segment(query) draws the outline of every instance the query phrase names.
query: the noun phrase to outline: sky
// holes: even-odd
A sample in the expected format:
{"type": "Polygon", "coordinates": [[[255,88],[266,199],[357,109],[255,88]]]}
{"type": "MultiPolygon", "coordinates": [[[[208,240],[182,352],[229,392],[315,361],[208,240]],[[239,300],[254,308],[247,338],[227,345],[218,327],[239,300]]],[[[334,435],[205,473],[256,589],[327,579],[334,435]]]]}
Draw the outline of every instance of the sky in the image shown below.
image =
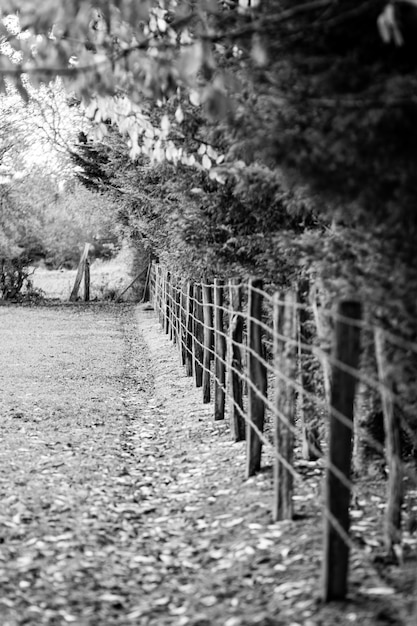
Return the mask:
{"type": "MultiPolygon", "coordinates": [[[[77,138],[78,131],[82,129],[85,124],[78,108],[68,106],[68,95],[60,79],[56,78],[47,85],[32,86],[27,77],[23,75],[22,82],[30,96],[29,104],[25,103],[11,81],[6,82],[6,92],[0,93],[0,143],[7,139],[5,131],[9,122],[15,130],[14,145],[0,164],[0,178],[21,177],[26,171],[34,166],[40,166],[56,174],[69,167],[68,146],[72,145],[77,138]]],[[[13,35],[21,32],[17,15],[2,17],[2,22],[13,35]]],[[[20,56],[3,39],[0,43],[0,50],[18,64],[20,56]]],[[[21,38],[26,35],[20,33],[21,38]]]]}

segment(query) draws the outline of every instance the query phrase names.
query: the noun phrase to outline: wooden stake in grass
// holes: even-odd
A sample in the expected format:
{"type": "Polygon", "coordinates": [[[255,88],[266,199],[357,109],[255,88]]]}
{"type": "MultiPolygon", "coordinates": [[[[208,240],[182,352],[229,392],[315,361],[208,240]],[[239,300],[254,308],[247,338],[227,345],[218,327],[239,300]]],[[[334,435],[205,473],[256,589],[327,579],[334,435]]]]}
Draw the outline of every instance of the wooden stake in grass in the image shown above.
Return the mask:
{"type": "Polygon", "coordinates": [[[89,302],[90,298],[90,262],[88,258],[88,256],[85,261],[84,278],[84,300],[85,302],[89,302]]]}
{"type": "Polygon", "coordinates": [[[74,284],[73,288],[70,295],[70,301],[74,301],[77,299],[78,293],[85,269],[85,264],[89,253],[90,243],[85,243],[84,249],[80,259],[74,284]]]}
{"type": "MultiPolygon", "coordinates": [[[[134,283],[146,273],[147,274],[144,294],[146,290],[146,284],[149,280],[150,265],[149,265],[141,271],[123,290],[117,297],[115,300],[116,302],[120,302],[124,294],[132,287],[134,283]]],[[[144,302],[144,297],[143,295],[141,302],[144,302]]]]}
{"type": "Polygon", "coordinates": [[[260,470],[261,462],[262,442],[259,434],[251,425],[252,423],[261,434],[263,432],[265,407],[264,398],[266,398],[267,386],[266,368],[263,362],[264,356],[264,351],[262,343],[262,330],[260,324],[262,317],[262,304],[263,300],[262,291],[263,284],[261,279],[250,279],[249,284],[248,317],[248,372],[250,382],[248,386],[248,423],[246,432],[247,446],[247,457],[246,478],[250,477],[260,470]]]}
{"type": "Polygon", "coordinates": [[[351,493],[350,484],[352,452],[353,413],[357,379],[345,367],[355,371],[358,367],[360,351],[360,328],[358,322],[361,318],[361,304],[355,301],[345,301],[340,303],[336,314],[330,400],[328,463],[325,480],[325,521],[323,577],[323,596],[325,601],[342,600],[346,597],[349,556],[349,544],[348,540],[349,524],[349,509],[351,493]]]}

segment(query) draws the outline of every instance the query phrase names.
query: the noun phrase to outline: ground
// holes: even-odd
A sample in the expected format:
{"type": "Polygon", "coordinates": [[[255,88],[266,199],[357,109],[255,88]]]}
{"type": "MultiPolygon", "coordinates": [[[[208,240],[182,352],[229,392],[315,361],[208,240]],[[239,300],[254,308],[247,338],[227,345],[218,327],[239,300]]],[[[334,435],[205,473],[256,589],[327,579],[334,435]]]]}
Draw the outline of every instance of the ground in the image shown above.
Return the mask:
{"type": "MultiPolygon", "coordinates": [[[[325,605],[320,601],[322,544],[321,463],[297,463],[304,480],[296,487],[296,520],[274,524],[271,516],[272,478],[267,456],[264,472],[245,481],[245,443],[232,444],[227,423],[212,421],[212,405],[202,405],[201,395],[180,364],[177,351],[160,328],[155,313],[145,305],[97,303],[88,304],[0,307],[0,389],[2,424],[0,436],[0,622],[2,626],[35,626],[74,624],[78,626],[163,626],[307,626],[412,624],[414,575],[406,561],[401,567],[381,563],[375,557],[380,547],[381,499],[369,484],[355,502],[349,598],[347,602],[325,605]]],[[[416,549],[409,535],[408,550],[416,549]]]]}

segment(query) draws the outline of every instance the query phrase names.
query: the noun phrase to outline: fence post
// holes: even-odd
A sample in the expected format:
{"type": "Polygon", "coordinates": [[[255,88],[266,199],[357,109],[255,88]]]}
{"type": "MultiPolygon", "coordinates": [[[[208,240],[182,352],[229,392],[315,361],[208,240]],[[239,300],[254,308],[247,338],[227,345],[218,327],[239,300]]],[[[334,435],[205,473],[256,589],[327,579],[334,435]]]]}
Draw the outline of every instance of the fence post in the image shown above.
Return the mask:
{"type": "Polygon", "coordinates": [[[202,319],[203,315],[202,304],[202,288],[200,284],[196,284],[195,289],[194,323],[193,329],[194,341],[194,366],[195,384],[197,388],[202,387],[203,375],[203,323],[202,319]]]}
{"type": "Polygon", "coordinates": [[[185,290],[182,284],[181,289],[179,295],[179,334],[180,340],[179,345],[180,361],[181,365],[185,366],[186,362],[186,351],[185,347],[186,343],[187,325],[187,296],[188,284],[185,290]]]}
{"type": "Polygon", "coordinates": [[[155,311],[159,317],[159,303],[160,281],[160,269],[159,265],[155,264],[154,275],[155,276],[154,287],[155,291],[154,296],[154,307],[155,311]]]}
{"type": "Polygon", "coordinates": [[[177,346],[180,354],[181,354],[182,334],[182,310],[181,303],[182,287],[182,283],[180,280],[177,282],[177,286],[175,294],[175,300],[176,322],[176,328],[177,346]]]}
{"type": "Polygon", "coordinates": [[[84,300],[85,302],[89,302],[90,298],[90,262],[88,258],[88,256],[85,261],[84,278],[84,300]]]}
{"type": "Polygon", "coordinates": [[[169,294],[170,314],[170,324],[169,337],[173,344],[176,344],[176,318],[175,303],[176,281],[175,277],[171,277],[170,284],[169,294]]]}
{"type": "Polygon", "coordinates": [[[85,243],[83,252],[80,259],[74,284],[73,288],[70,295],[70,301],[76,301],[78,293],[83,276],[85,268],[85,263],[89,253],[90,243],[85,243]]]}
{"type": "Polygon", "coordinates": [[[276,372],[275,389],[274,439],[277,456],[274,466],[274,494],[273,517],[275,521],[293,518],[293,475],[291,470],[293,463],[295,409],[295,387],[289,383],[296,380],[296,351],[295,347],[296,327],[296,310],[294,293],[288,292],[283,299],[278,293],[274,295],[273,310],[274,342],[274,368],[276,372]]]}
{"type": "Polygon", "coordinates": [[[206,279],[202,285],[203,307],[204,331],[203,366],[203,379],[202,383],[203,393],[203,403],[209,403],[211,399],[211,363],[213,356],[213,318],[212,295],[212,286],[208,284],[206,279]]]}
{"type": "Polygon", "coordinates": [[[263,398],[266,397],[267,385],[266,369],[262,361],[264,357],[264,351],[262,343],[262,330],[259,323],[262,318],[262,306],[263,300],[262,291],[263,283],[261,279],[251,279],[249,283],[248,304],[248,371],[249,375],[248,396],[248,422],[246,431],[247,447],[247,457],[246,478],[250,477],[260,470],[261,462],[262,442],[258,432],[253,429],[252,424],[262,433],[264,425],[265,404],[263,398]]]}
{"type": "Polygon", "coordinates": [[[232,439],[236,442],[244,440],[246,435],[246,427],[243,415],[242,363],[241,348],[243,337],[242,293],[242,289],[239,279],[231,279],[229,282],[229,297],[230,301],[229,324],[229,338],[228,363],[229,369],[230,401],[231,429],[232,439]]]}
{"type": "Polygon", "coordinates": [[[193,341],[192,335],[193,323],[193,310],[194,301],[193,296],[194,292],[193,285],[190,281],[187,283],[186,306],[186,320],[185,343],[185,368],[187,376],[193,376],[193,357],[192,353],[193,341]]]}
{"type": "Polygon", "coordinates": [[[383,330],[375,327],[374,336],[376,358],[384,423],[385,437],[386,460],[388,469],[387,496],[387,502],[385,516],[385,543],[387,551],[390,556],[395,556],[395,546],[401,543],[401,511],[403,496],[400,427],[398,416],[396,415],[390,393],[392,389],[392,383],[387,362],[383,330]]]}
{"type": "Polygon", "coordinates": [[[172,294],[172,340],[174,345],[176,345],[178,341],[178,317],[179,313],[178,306],[178,298],[177,298],[179,290],[178,285],[179,282],[177,278],[173,281],[172,294]]]}
{"type": "Polygon", "coordinates": [[[160,286],[159,293],[160,291],[159,302],[159,315],[158,315],[161,328],[165,327],[164,326],[164,319],[165,297],[165,292],[166,286],[165,273],[162,267],[160,267],[160,286]]]}
{"type": "Polygon", "coordinates": [[[344,301],[339,303],[335,324],[333,357],[330,400],[330,420],[328,462],[325,480],[325,523],[323,577],[323,596],[325,601],[342,600],[346,597],[349,557],[349,544],[348,539],[349,525],[350,483],[352,452],[353,413],[356,384],[356,379],[350,372],[345,370],[343,366],[353,369],[358,368],[360,349],[360,326],[354,322],[361,320],[361,304],[356,301],[344,301]]]}
{"type": "Polygon", "coordinates": [[[157,301],[156,297],[157,291],[157,266],[155,262],[152,262],[152,265],[150,279],[150,298],[152,295],[153,307],[156,314],[157,312],[157,301]]]}
{"type": "Polygon", "coordinates": [[[169,335],[170,329],[170,299],[171,279],[171,275],[169,271],[166,271],[165,278],[164,311],[165,315],[164,320],[164,325],[165,333],[169,335]]]}
{"type": "Polygon", "coordinates": [[[226,344],[224,330],[224,281],[220,279],[216,278],[214,282],[214,325],[215,329],[214,333],[215,371],[214,383],[215,387],[214,396],[215,394],[214,405],[214,420],[223,420],[225,415],[225,396],[226,374],[226,344]]]}

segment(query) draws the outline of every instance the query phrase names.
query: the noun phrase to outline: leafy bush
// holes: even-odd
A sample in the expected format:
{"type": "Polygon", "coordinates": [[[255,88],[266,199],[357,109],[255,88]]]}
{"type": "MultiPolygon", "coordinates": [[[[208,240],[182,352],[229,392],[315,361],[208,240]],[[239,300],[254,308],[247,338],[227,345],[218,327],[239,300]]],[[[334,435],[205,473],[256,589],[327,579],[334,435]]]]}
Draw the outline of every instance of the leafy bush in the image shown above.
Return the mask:
{"type": "Polygon", "coordinates": [[[47,267],[53,269],[62,267],[72,268],[77,265],[82,248],[86,242],[92,244],[91,255],[96,258],[108,259],[113,257],[119,249],[119,238],[117,229],[115,225],[115,208],[111,200],[99,193],[90,191],[78,184],[73,184],[73,188],[63,193],[44,209],[42,241],[45,248],[44,262],[47,267]]]}
{"type": "Polygon", "coordinates": [[[4,299],[13,299],[24,289],[30,274],[30,267],[42,261],[48,268],[75,267],[79,260],[80,252],[86,241],[93,245],[93,255],[100,258],[110,258],[116,253],[119,247],[118,231],[115,225],[115,212],[113,202],[99,194],[86,189],[74,181],[69,181],[64,189],[59,191],[56,181],[51,177],[35,172],[11,184],[0,186],[0,296],[4,299]]]}

